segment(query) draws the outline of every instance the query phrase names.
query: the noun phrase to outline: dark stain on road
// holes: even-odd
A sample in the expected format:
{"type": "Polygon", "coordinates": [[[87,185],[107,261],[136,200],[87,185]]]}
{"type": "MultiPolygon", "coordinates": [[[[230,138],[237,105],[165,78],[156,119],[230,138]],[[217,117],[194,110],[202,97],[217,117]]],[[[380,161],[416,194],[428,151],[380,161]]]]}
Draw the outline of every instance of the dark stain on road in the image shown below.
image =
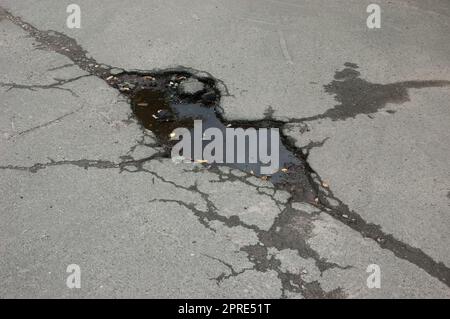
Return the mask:
{"type": "MultiPolygon", "coordinates": [[[[364,79],[360,78],[360,73],[356,64],[347,62],[342,70],[336,72],[332,82],[324,86],[325,91],[330,94],[334,95],[335,99],[339,104],[321,114],[302,119],[303,122],[322,119],[341,120],[345,120],[349,118],[355,118],[356,115],[363,114],[373,114],[386,107],[387,103],[400,104],[410,101],[408,89],[415,89],[450,86],[450,81],[442,80],[416,81],[408,81],[385,84],[371,83],[364,79]]],[[[389,110],[389,114],[395,111],[389,110]]]]}

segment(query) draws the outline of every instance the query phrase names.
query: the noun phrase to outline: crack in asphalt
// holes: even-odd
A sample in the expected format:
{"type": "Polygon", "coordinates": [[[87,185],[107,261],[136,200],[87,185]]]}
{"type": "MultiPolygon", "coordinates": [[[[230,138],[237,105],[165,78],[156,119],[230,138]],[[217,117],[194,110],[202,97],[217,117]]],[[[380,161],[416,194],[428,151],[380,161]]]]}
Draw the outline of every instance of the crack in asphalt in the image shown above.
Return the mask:
{"type": "MultiPolygon", "coordinates": [[[[213,221],[220,221],[229,228],[239,226],[256,233],[259,241],[258,245],[243,246],[240,250],[246,252],[251,262],[255,264],[255,269],[262,272],[272,270],[276,272],[282,284],[282,296],[285,297],[286,291],[295,292],[300,292],[305,296],[328,297],[338,297],[343,298],[345,294],[340,290],[335,290],[329,293],[323,291],[317,281],[307,283],[302,279],[300,274],[293,274],[280,270],[281,263],[267,263],[268,259],[275,258],[269,255],[267,248],[273,247],[279,250],[290,249],[297,251],[300,257],[313,259],[321,274],[326,270],[336,268],[349,270],[350,266],[341,266],[335,263],[330,263],[311,248],[307,242],[311,235],[313,217],[292,208],[290,200],[286,205],[274,198],[274,196],[263,192],[259,193],[270,198],[284,207],[268,231],[264,230],[252,224],[245,223],[236,215],[228,217],[221,215],[218,209],[207,193],[201,191],[197,184],[187,187],[171,182],[176,187],[199,194],[206,204],[206,210],[197,209],[197,203],[173,199],[153,199],[148,202],[175,203],[190,210],[198,219],[202,225],[214,232],[209,223],[213,221]],[[302,284],[297,288],[290,284],[291,280],[302,284]],[[263,252],[260,247],[266,247],[263,252]],[[314,291],[309,290],[314,287],[314,291]]],[[[221,181],[233,182],[234,180],[245,181],[244,177],[239,178],[232,173],[225,173],[216,168],[212,172],[219,175],[221,181]],[[227,175],[227,179],[222,178],[227,175]]],[[[250,186],[256,187],[251,182],[247,182],[250,186]]],[[[231,273],[227,278],[235,277],[231,273]]],[[[247,177],[254,178],[251,175],[247,177]]]]}
{"type": "Polygon", "coordinates": [[[62,69],[69,67],[75,66],[75,64],[71,63],[67,63],[69,64],[65,64],[60,66],[47,69],[48,72],[50,72],[62,69]]]}
{"type": "MultiPolygon", "coordinates": [[[[255,245],[247,246],[241,249],[242,250],[248,253],[250,261],[254,262],[256,271],[265,272],[269,270],[272,270],[276,272],[282,284],[282,298],[286,298],[286,292],[299,293],[305,298],[319,299],[344,299],[346,295],[343,290],[339,287],[329,292],[325,292],[321,287],[318,281],[305,282],[300,274],[294,274],[288,271],[280,271],[281,261],[277,259],[273,256],[269,256],[268,248],[260,244],[255,245]]],[[[342,269],[346,269],[346,267],[338,267],[342,269]]]]}
{"type": "Polygon", "coordinates": [[[5,91],[9,91],[13,89],[25,89],[33,91],[36,91],[36,89],[55,89],[70,92],[73,96],[78,97],[78,96],[73,90],[61,87],[62,86],[69,83],[76,81],[80,79],[92,76],[93,75],[83,75],[81,76],[76,77],[69,79],[61,79],[53,78],[56,82],[49,84],[43,85],[37,84],[31,85],[27,85],[15,83],[10,83],[0,82],[0,87],[5,87],[9,88],[5,91]]]}
{"type": "Polygon", "coordinates": [[[143,163],[152,159],[159,158],[165,154],[158,152],[151,156],[143,159],[137,160],[127,160],[117,163],[112,161],[104,160],[93,160],[89,159],[71,160],[66,160],[56,161],[52,159],[49,159],[49,162],[43,163],[37,163],[31,166],[24,166],[6,165],[0,166],[0,170],[7,170],[26,171],[32,173],[36,173],[41,170],[45,169],[49,167],[62,166],[75,166],[80,167],[86,169],[92,168],[103,169],[118,169],[125,170],[129,167],[137,167],[143,163]]]}
{"type": "MultiPolygon", "coordinates": [[[[409,261],[448,286],[450,285],[450,270],[442,262],[438,263],[419,249],[410,246],[383,232],[380,226],[365,222],[360,215],[352,211],[329,190],[322,187],[320,176],[312,170],[307,161],[309,151],[314,147],[319,147],[326,142],[314,143],[303,149],[296,148],[293,140],[281,133],[281,141],[285,148],[299,159],[299,165],[291,169],[288,177],[274,183],[275,189],[288,191],[291,196],[269,231],[262,230],[255,226],[243,223],[238,216],[226,217],[218,214],[217,209],[207,193],[200,192],[197,184],[186,187],[167,180],[158,174],[144,168],[143,164],[151,160],[169,158],[167,145],[159,140],[159,145],[165,150],[145,159],[135,160],[126,159],[119,163],[99,160],[57,161],[34,165],[30,167],[7,165],[0,168],[33,172],[52,166],[71,165],[87,168],[116,169],[133,173],[138,172],[149,173],[162,182],[199,194],[208,206],[206,211],[198,210],[195,204],[172,199],[156,199],[151,201],[173,202],[185,207],[194,213],[202,224],[210,229],[209,221],[219,220],[229,227],[241,226],[256,232],[260,241],[259,245],[253,245],[242,247],[257,271],[275,270],[282,283],[283,297],[286,291],[299,292],[306,297],[344,297],[344,293],[339,288],[331,292],[324,292],[317,281],[310,283],[304,282],[300,275],[280,271],[280,262],[268,254],[267,247],[282,249],[290,248],[296,250],[303,258],[313,258],[321,272],[331,268],[349,268],[326,262],[307,243],[308,227],[312,227],[311,216],[302,216],[304,224],[300,233],[291,225],[292,219],[299,216],[299,212],[293,209],[291,204],[295,201],[302,201],[311,203],[326,213],[357,231],[364,237],[374,239],[381,248],[391,251],[399,258],[409,261]],[[336,208],[330,204],[330,200],[340,203],[336,208]]],[[[208,73],[182,67],[165,70],[127,72],[104,64],[100,64],[93,58],[87,57],[87,53],[75,40],[58,31],[42,31],[14,16],[0,7],[0,16],[5,17],[24,30],[40,44],[38,48],[49,50],[66,56],[77,66],[88,73],[102,79],[128,97],[132,98],[136,88],[142,89],[149,83],[156,79],[156,86],[165,87],[165,93],[174,91],[167,87],[167,81],[174,77],[186,77],[199,80],[216,94],[211,101],[205,101],[203,97],[197,97],[194,102],[215,104],[216,117],[225,125],[249,127],[270,127],[281,128],[290,123],[311,121],[315,119],[328,118],[335,120],[343,120],[358,114],[371,114],[376,112],[388,103],[402,103],[408,100],[408,88],[437,87],[450,85],[450,81],[408,81],[384,85],[371,83],[359,78],[358,66],[347,62],[344,70],[336,72],[335,80],[325,87],[326,92],[333,94],[340,104],[320,115],[302,119],[294,119],[287,121],[272,120],[273,110],[267,110],[265,119],[258,121],[227,121],[223,116],[223,111],[218,104],[221,96],[231,96],[225,85],[208,73]]],[[[12,83],[4,85],[16,88],[35,89],[44,87],[25,86],[12,83]]],[[[59,81],[44,88],[57,88],[65,83],[59,81]]],[[[240,274],[231,270],[230,278],[240,274]]],[[[218,172],[215,167],[211,166],[211,171],[218,172]]],[[[237,178],[241,181],[246,178],[237,178]]]]}
{"type": "Polygon", "coordinates": [[[68,117],[77,113],[83,109],[84,109],[85,105],[84,105],[72,111],[62,115],[54,119],[44,123],[25,130],[12,135],[8,137],[8,139],[12,139],[13,138],[22,136],[32,132],[39,129],[49,126],[62,120],[68,117]]]}
{"type": "MultiPolygon", "coordinates": [[[[450,269],[442,262],[436,262],[435,260],[420,249],[407,244],[396,238],[394,235],[383,232],[380,225],[373,224],[366,221],[358,214],[352,210],[347,205],[337,198],[329,188],[320,187],[319,198],[324,207],[328,208],[326,212],[330,215],[348,226],[362,235],[363,237],[372,239],[377,242],[381,248],[389,250],[397,257],[408,261],[422,269],[432,276],[448,286],[450,286],[450,269]],[[338,204],[331,204],[331,200],[338,204]]],[[[318,174],[314,172],[315,177],[318,185],[323,185],[322,180],[318,174]]]]}
{"type": "Polygon", "coordinates": [[[219,287],[221,283],[227,279],[234,277],[236,277],[244,273],[249,270],[254,270],[255,268],[256,267],[249,268],[245,268],[240,271],[236,271],[232,265],[226,262],[219,258],[214,257],[206,254],[201,254],[204,256],[213,260],[217,261],[226,267],[230,270],[230,271],[229,275],[224,272],[223,272],[218,276],[214,278],[211,278],[211,280],[214,280],[219,287]]]}

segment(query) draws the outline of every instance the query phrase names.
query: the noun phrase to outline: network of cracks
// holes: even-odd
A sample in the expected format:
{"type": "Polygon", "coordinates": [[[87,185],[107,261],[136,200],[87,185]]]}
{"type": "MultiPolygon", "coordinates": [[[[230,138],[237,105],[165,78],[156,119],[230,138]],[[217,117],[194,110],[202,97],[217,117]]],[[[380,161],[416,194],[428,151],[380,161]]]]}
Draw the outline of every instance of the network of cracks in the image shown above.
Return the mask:
{"type": "MultiPolygon", "coordinates": [[[[308,118],[283,121],[273,118],[273,109],[267,109],[262,119],[255,121],[230,121],[225,118],[220,102],[222,97],[229,94],[225,84],[206,72],[181,67],[172,69],[149,71],[129,71],[99,63],[86,52],[74,39],[55,31],[41,31],[30,24],[0,8],[0,15],[20,27],[36,40],[38,47],[64,55],[82,70],[103,80],[128,98],[134,115],[144,131],[151,131],[162,151],[145,161],[170,158],[174,142],[170,137],[173,130],[179,127],[192,127],[194,120],[200,120],[208,127],[216,127],[222,130],[229,128],[276,128],[280,130],[280,168],[275,174],[268,176],[258,174],[258,165],[202,163],[205,168],[223,177],[222,165],[243,171],[245,175],[262,179],[276,189],[288,192],[290,197],[270,229],[266,230],[245,223],[237,216],[223,217],[208,196],[193,186],[189,189],[200,194],[207,204],[208,211],[198,210],[195,206],[180,202],[194,213],[206,227],[210,221],[219,221],[230,227],[241,226],[254,231],[258,237],[260,243],[240,248],[245,252],[257,271],[275,271],[282,284],[283,297],[288,292],[299,292],[305,297],[318,298],[336,298],[345,297],[345,293],[339,288],[330,292],[323,291],[318,281],[306,282],[301,275],[282,271],[280,261],[270,254],[270,248],[295,250],[302,258],[312,258],[320,272],[333,268],[347,268],[345,266],[329,263],[309,246],[307,231],[297,231],[294,226],[299,218],[306,221],[305,228],[312,227],[311,216],[293,208],[293,203],[304,202],[329,215],[359,232],[362,236],[373,239],[379,246],[392,252],[398,257],[416,265],[448,286],[450,282],[450,270],[441,262],[436,261],[422,251],[399,240],[393,235],[384,233],[380,226],[367,222],[333,194],[332,190],[308,164],[308,152],[315,147],[320,147],[323,143],[313,143],[302,149],[295,146],[295,142],[282,133],[285,125],[293,123],[306,123],[318,119],[344,120],[359,114],[372,114],[383,108],[388,103],[402,103],[408,100],[408,88],[441,87],[450,85],[450,81],[411,81],[387,84],[371,83],[361,78],[356,64],[347,62],[342,70],[337,71],[332,82],[324,86],[325,92],[334,95],[338,105],[322,114],[308,118]]],[[[131,165],[141,168],[144,161],[129,161],[118,164],[93,161],[82,163],[78,166],[93,167],[103,166],[122,168],[131,165]]],[[[221,261],[230,270],[215,279],[218,284],[229,277],[238,276],[243,272],[233,270],[231,265],[221,261]]],[[[2,169],[26,169],[33,172],[49,166],[66,164],[54,162],[26,168],[7,166],[2,169]]],[[[246,177],[234,177],[246,183],[246,177]]],[[[64,81],[54,87],[64,86],[64,81]]]]}

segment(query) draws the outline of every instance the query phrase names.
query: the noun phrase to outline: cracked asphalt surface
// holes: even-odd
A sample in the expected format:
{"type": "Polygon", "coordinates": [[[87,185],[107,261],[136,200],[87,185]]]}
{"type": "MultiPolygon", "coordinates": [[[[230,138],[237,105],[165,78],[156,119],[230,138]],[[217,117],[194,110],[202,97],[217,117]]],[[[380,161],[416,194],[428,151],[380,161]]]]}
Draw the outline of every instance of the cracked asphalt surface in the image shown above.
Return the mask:
{"type": "Polygon", "coordinates": [[[367,3],[360,1],[203,1],[134,1],[134,6],[115,0],[101,6],[90,1],[78,1],[82,11],[82,29],[66,28],[66,1],[0,1],[1,98],[0,135],[0,297],[89,298],[98,297],[211,298],[450,298],[450,273],[449,158],[450,32],[450,5],[445,1],[378,1],[383,10],[381,30],[368,30],[365,24],[367,3]],[[233,168],[172,163],[156,135],[142,127],[131,111],[129,96],[108,80],[114,67],[156,75],[170,70],[208,79],[221,95],[218,104],[224,124],[245,122],[256,127],[272,125],[283,128],[284,142],[305,164],[300,175],[309,181],[317,198],[299,196],[294,182],[282,186],[233,168]],[[67,265],[76,263],[82,269],[82,288],[71,290],[66,287],[67,265]],[[381,289],[368,289],[366,268],[372,263],[381,266],[381,289]]]}

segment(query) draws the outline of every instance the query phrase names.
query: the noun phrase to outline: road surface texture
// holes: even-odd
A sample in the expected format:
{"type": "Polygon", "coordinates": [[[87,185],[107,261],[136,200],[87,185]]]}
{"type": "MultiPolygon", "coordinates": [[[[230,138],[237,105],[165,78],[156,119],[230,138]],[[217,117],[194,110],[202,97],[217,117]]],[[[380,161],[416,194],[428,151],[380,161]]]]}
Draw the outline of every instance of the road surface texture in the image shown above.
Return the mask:
{"type": "Polygon", "coordinates": [[[372,1],[228,0],[193,0],[75,1],[81,7],[81,29],[66,27],[66,8],[72,1],[50,0],[44,1],[0,0],[0,297],[122,298],[450,298],[450,125],[450,2],[442,0],[415,0],[377,1],[383,12],[381,29],[368,29],[366,8],[372,1]],[[237,169],[194,164],[176,164],[163,153],[158,138],[134,117],[128,96],[106,81],[112,67],[154,73],[178,70],[210,79],[219,93],[224,122],[245,121],[258,126],[264,118],[278,124],[287,140],[302,153],[307,176],[318,196],[311,201],[294,195],[294,191],[237,169]],[[70,289],[66,286],[67,266],[74,263],[81,267],[81,289],[70,289]],[[381,268],[381,288],[369,288],[367,267],[374,264],[381,268]]]}

